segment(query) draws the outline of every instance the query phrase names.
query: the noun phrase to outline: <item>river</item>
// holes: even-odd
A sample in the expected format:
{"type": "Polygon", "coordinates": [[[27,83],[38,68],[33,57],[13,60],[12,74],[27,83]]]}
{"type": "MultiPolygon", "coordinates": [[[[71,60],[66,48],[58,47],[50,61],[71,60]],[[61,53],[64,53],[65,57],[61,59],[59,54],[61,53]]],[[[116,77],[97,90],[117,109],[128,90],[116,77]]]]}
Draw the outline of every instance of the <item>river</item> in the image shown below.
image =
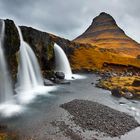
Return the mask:
{"type": "MultiPolygon", "coordinates": [[[[23,107],[25,108],[25,109],[23,113],[7,118],[0,117],[0,123],[5,124],[7,124],[9,129],[18,132],[20,136],[20,140],[26,140],[30,139],[35,140],[50,140],[54,139],[65,140],[70,139],[70,137],[65,135],[62,131],[60,131],[58,127],[53,126],[51,122],[56,121],[65,121],[67,125],[69,125],[74,132],[77,129],[79,129],[78,134],[79,132],[82,137],[85,137],[82,139],[92,139],[93,133],[88,131],[87,132],[83,132],[78,126],[74,126],[75,125],[71,123],[73,122],[69,122],[68,115],[69,117],[68,112],[58,106],[61,104],[68,102],[74,99],[81,99],[95,101],[108,106],[117,110],[125,112],[135,117],[135,118],[140,124],[140,102],[135,100],[129,100],[122,98],[118,98],[111,96],[110,91],[95,87],[95,85],[100,77],[96,76],[98,75],[90,74],[86,74],[86,79],[84,79],[72,80],[70,85],[58,85],[56,91],[53,91],[48,94],[39,96],[31,103],[23,107]]],[[[139,140],[140,136],[140,128],[136,128],[136,129],[124,135],[119,138],[118,137],[112,138],[105,136],[96,136],[97,139],[106,140],[139,140]]]]}

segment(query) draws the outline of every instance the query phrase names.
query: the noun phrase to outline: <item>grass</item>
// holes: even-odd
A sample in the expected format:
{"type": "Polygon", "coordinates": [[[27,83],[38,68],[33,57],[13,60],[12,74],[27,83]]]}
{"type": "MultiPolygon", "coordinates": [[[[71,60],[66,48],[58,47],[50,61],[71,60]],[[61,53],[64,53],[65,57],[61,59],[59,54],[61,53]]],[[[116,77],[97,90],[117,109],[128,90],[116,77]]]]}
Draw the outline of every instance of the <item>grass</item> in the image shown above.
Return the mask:
{"type": "Polygon", "coordinates": [[[125,55],[116,53],[114,53],[107,51],[103,51],[98,48],[99,47],[94,48],[90,47],[88,48],[80,46],[82,47],[75,49],[74,53],[71,57],[71,64],[73,69],[83,69],[81,68],[88,69],[102,69],[103,65],[105,62],[108,63],[118,64],[128,66],[134,66],[140,68],[140,60],[134,57],[129,57],[129,55],[125,55]]]}
{"type": "Polygon", "coordinates": [[[106,80],[102,80],[100,83],[104,89],[105,88],[111,90],[115,88],[118,88],[122,91],[126,90],[129,91],[135,95],[140,97],[140,86],[136,87],[131,84],[135,81],[133,80],[140,80],[140,77],[136,76],[125,76],[123,77],[112,77],[106,80]]]}

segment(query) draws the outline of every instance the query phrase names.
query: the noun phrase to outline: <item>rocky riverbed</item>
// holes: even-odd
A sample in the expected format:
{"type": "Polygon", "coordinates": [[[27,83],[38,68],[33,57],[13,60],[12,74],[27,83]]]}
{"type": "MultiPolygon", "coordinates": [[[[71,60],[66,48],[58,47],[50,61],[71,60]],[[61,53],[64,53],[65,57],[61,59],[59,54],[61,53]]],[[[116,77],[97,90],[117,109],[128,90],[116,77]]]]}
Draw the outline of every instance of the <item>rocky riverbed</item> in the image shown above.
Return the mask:
{"type": "MultiPolygon", "coordinates": [[[[115,98],[111,96],[110,91],[101,88],[97,88],[95,85],[101,77],[94,74],[85,74],[86,79],[72,80],[70,84],[63,85],[58,86],[56,91],[52,91],[52,92],[37,96],[37,98],[32,101],[32,103],[26,105],[24,112],[19,113],[7,118],[0,116],[0,124],[7,127],[6,130],[4,126],[0,132],[5,132],[5,134],[10,134],[9,131],[15,134],[15,136],[17,131],[19,139],[16,140],[77,140],[119,140],[139,140],[140,136],[140,127],[135,128],[138,124],[133,118],[133,117],[140,123],[140,105],[139,101],[133,100],[128,100],[124,98],[115,98]],[[125,132],[129,132],[119,137],[110,137],[110,135],[105,132],[103,133],[97,129],[90,126],[94,122],[90,122],[94,116],[98,116],[99,114],[99,110],[96,110],[98,115],[96,115],[94,106],[92,110],[92,105],[88,102],[88,105],[84,105],[80,111],[80,106],[79,104],[75,105],[71,105],[71,110],[75,109],[77,111],[76,116],[73,115],[63,108],[60,105],[69,103],[75,99],[87,101],[95,102],[96,103],[101,104],[104,113],[106,112],[105,108],[107,106],[114,109],[119,111],[124,112],[132,116],[134,116],[130,118],[136,122],[129,128],[127,122],[127,117],[125,121],[121,118],[116,122],[118,122],[122,119],[125,123],[128,128],[125,132]],[[83,126],[78,123],[78,121],[84,121],[83,126]],[[91,106],[91,109],[87,107],[87,106],[91,106]],[[75,121],[78,116],[77,123],[75,121]],[[83,116],[80,115],[83,113],[83,116]],[[84,114],[87,113],[87,116],[84,114]],[[91,112],[91,117],[90,115],[91,112]]],[[[102,115],[97,120],[101,122],[99,127],[103,127],[106,123],[104,119],[105,115],[101,113],[102,115]]],[[[114,125],[111,131],[119,134],[115,131],[114,125]]],[[[113,124],[115,122],[116,116],[115,119],[111,119],[113,124]]],[[[111,126],[110,122],[107,123],[111,126]]],[[[124,130],[127,127],[123,127],[124,130]]],[[[131,125],[131,122],[128,124],[131,125]]],[[[118,117],[120,116],[115,115],[118,117]]],[[[107,119],[107,115],[106,118],[107,119]]]]}
{"type": "Polygon", "coordinates": [[[96,85],[97,87],[109,90],[113,93],[111,94],[118,97],[124,97],[128,99],[140,99],[140,73],[138,72],[119,72],[121,73],[113,72],[101,72],[99,73],[98,73],[101,77],[96,85]],[[114,95],[114,90],[118,91],[114,95]]]}
{"type": "Polygon", "coordinates": [[[73,119],[76,124],[85,129],[99,131],[109,135],[109,136],[114,137],[123,135],[133,129],[139,126],[140,126],[140,125],[133,117],[128,115],[125,113],[118,111],[115,110],[111,108],[98,103],[86,100],[80,100],[76,99],[72,101],[61,105],[61,107],[65,109],[72,115],[73,115],[73,119]]]}

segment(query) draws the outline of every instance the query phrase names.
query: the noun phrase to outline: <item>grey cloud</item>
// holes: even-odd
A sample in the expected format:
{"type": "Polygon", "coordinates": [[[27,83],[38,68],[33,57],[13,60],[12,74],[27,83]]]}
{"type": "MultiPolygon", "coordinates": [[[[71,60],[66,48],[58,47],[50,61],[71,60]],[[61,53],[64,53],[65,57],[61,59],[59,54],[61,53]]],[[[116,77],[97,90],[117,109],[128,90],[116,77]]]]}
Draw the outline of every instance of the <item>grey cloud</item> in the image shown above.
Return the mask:
{"type": "Polygon", "coordinates": [[[132,0],[134,1],[126,0],[75,0],[25,0],[1,0],[0,7],[0,17],[5,18],[10,18],[15,20],[15,22],[21,25],[34,26],[32,27],[38,28],[47,32],[50,32],[60,36],[65,37],[69,39],[73,39],[74,38],[80,34],[85,31],[85,30],[91,23],[93,18],[99,14],[100,12],[104,11],[112,15],[116,20],[119,26],[123,28],[126,32],[130,36],[138,41],[140,41],[140,37],[139,39],[140,33],[139,28],[140,16],[139,12],[140,6],[140,1],[138,0],[132,0]]]}

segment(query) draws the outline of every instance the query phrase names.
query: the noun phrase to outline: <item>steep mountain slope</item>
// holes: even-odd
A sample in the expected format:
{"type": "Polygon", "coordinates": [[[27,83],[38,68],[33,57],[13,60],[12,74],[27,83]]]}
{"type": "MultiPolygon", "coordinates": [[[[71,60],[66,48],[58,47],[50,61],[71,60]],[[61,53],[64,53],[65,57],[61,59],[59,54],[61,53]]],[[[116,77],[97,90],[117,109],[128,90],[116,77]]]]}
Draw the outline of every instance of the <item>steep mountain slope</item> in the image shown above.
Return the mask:
{"type": "Polygon", "coordinates": [[[124,31],[119,27],[118,26],[112,16],[106,13],[101,13],[100,15],[94,18],[92,23],[86,31],[80,36],[75,39],[76,42],[87,43],[91,43],[89,44],[95,45],[101,48],[104,48],[111,51],[116,52],[120,54],[129,55],[129,57],[135,57],[139,54],[140,50],[140,44],[139,44],[135,41],[126,35],[124,31]]]}
{"type": "Polygon", "coordinates": [[[86,31],[81,35],[74,40],[74,42],[78,43],[82,43],[89,44],[95,47],[89,48],[81,47],[77,49],[76,48],[73,56],[72,57],[74,63],[73,62],[73,67],[78,69],[82,68],[91,69],[98,68],[96,69],[102,68],[107,64],[125,66],[133,66],[140,67],[140,61],[139,57],[140,53],[140,44],[135,41],[126,35],[124,31],[118,26],[112,16],[108,14],[103,12],[98,16],[94,18],[92,23],[86,31]]]}

